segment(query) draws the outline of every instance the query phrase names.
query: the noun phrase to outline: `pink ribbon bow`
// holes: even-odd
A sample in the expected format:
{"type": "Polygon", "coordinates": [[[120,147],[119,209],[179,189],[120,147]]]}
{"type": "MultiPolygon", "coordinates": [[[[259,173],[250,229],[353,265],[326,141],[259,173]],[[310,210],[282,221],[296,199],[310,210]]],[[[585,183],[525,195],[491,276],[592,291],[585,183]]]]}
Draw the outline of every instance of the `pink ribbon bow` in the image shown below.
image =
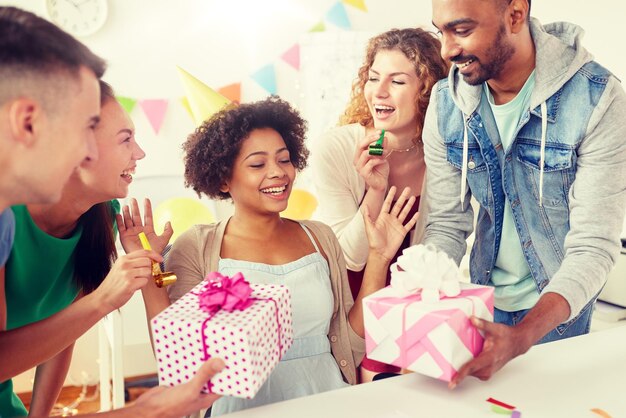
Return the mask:
{"type": "MultiPolygon", "coordinates": [[[[278,344],[278,349],[279,357],[283,349],[279,316],[279,308],[277,302],[270,297],[266,298],[258,298],[250,297],[253,289],[240,272],[230,277],[221,274],[217,272],[212,272],[207,275],[205,279],[208,283],[204,290],[197,294],[200,308],[209,314],[202,324],[201,330],[202,336],[206,335],[207,325],[214,315],[222,309],[231,312],[235,310],[245,310],[256,301],[272,302],[275,308],[275,316],[277,328],[278,344]]],[[[203,337],[202,342],[204,357],[205,361],[211,358],[207,344],[207,338],[203,337]]],[[[209,380],[208,385],[208,392],[213,393],[213,382],[209,380]]]]}
{"type": "Polygon", "coordinates": [[[205,279],[209,282],[208,287],[198,295],[200,308],[206,312],[213,314],[222,309],[231,312],[235,310],[244,310],[254,303],[254,299],[250,298],[252,291],[249,282],[247,282],[241,273],[236,273],[232,278],[216,272],[210,272],[205,279]]]}

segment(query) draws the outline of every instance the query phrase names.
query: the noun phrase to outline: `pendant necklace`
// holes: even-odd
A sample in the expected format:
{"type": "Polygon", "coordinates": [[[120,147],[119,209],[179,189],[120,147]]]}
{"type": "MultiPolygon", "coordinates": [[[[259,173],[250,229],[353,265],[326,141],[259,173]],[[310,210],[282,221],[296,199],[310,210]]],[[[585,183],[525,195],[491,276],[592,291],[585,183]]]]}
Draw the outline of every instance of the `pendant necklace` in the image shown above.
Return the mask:
{"type": "Polygon", "coordinates": [[[412,146],[405,149],[400,149],[390,148],[390,150],[386,157],[384,158],[387,158],[392,154],[395,152],[399,153],[403,153],[408,152],[416,148],[417,147],[417,143],[414,143],[412,146]]]}

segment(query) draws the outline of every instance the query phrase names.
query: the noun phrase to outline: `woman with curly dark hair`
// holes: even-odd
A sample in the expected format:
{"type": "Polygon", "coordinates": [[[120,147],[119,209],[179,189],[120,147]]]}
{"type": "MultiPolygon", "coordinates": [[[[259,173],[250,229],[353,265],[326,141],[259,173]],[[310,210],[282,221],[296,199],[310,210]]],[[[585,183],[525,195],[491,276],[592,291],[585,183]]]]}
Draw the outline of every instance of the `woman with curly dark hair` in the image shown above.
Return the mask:
{"type": "MultiPolygon", "coordinates": [[[[418,28],[394,29],[376,36],[369,41],[364,62],[353,85],[351,100],[340,122],[343,125],[328,132],[317,141],[313,156],[314,179],[319,201],[318,213],[321,220],[329,225],[337,235],[346,259],[349,281],[354,296],[360,289],[368,252],[365,227],[359,210],[366,204],[374,217],[382,206],[386,192],[392,186],[399,188],[410,187],[418,197],[414,212],[420,211],[420,221],[402,245],[399,252],[412,243],[420,242],[426,219],[425,204],[420,205],[419,196],[424,194],[423,186],[426,171],[421,136],[424,119],[432,88],[436,82],[447,74],[448,66],[440,55],[440,42],[434,34],[418,28]],[[368,155],[368,146],[380,137],[384,129],[384,150],[381,156],[368,155]]],[[[370,381],[375,373],[400,371],[395,367],[372,361],[366,358],[361,365],[361,381],[370,381]]]]}
{"type": "Polygon", "coordinates": [[[374,222],[366,215],[366,227],[370,244],[368,268],[355,304],[348,286],[343,253],[331,229],[325,225],[314,221],[294,221],[279,216],[286,208],[297,171],[305,167],[308,154],[304,141],[306,124],[288,102],[272,97],[262,101],[226,109],[216,114],[195,131],[184,145],[186,185],[212,198],[232,199],[235,210],[230,219],[209,225],[196,225],[176,239],[167,260],[167,268],[177,275],[178,281],[170,287],[170,299],[175,300],[192,289],[212,270],[229,276],[241,271],[251,283],[274,283],[286,285],[290,290],[293,315],[294,343],[253,399],[223,398],[213,405],[212,416],[334,389],[356,383],[356,368],[364,353],[362,298],[384,286],[384,278],[391,258],[409,230],[417,222],[414,217],[403,227],[409,208],[414,202],[407,190],[401,194],[396,205],[391,208],[395,190],[391,190],[383,208],[374,222]]]}

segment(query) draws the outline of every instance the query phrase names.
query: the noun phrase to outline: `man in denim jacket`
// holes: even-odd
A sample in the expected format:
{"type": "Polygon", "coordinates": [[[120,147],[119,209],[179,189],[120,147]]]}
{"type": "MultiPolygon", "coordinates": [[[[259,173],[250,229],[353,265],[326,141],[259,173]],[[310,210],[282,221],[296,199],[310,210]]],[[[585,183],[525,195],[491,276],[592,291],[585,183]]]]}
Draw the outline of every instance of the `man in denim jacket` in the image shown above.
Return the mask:
{"type": "Polygon", "coordinates": [[[483,353],[463,366],[449,387],[454,387],[469,374],[484,380],[534,344],[588,333],[593,305],[619,253],[621,228],[626,197],[626,96],[617,79],[597,63],[580,44],[581,28],[565,22],[543,26],[535,19],[529,18],[530,0],[433,0],[433,23],[442,34],[442,56],[454,64],[447,79],[435,85],[427,114],[423,137],[428,174],[428,199],[431,206],[424,243],[437,246],[459,262],[465,253],[466,239],[473,229],[473,211],[469,203],[472,195],[479,204],[475,240],[469,261],[472,282],[493,285],[496,293],[495,323],[473,319],[473,323],[486,334],[483,353]]]}

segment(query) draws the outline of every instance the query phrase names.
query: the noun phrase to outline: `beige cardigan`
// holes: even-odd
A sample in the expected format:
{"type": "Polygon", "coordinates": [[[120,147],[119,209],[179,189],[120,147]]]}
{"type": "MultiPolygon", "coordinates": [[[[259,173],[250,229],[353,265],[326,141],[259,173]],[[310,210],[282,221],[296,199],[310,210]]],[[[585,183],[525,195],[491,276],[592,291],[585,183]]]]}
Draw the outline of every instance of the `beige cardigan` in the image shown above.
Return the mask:
{"type": "MultiPolygon", "coordinates": [[[[357,335],[350,326],[348,320],[348,313],[354,302],[348,284],[344,257],[336,237],[329,227],[321,223],[313,221],[301,221],[313,234],[329,264],[331,282],[334,299],[334,308],[328,336],[330,341],[332,353],[343,375],[345,381],[351,384],[357,384],[356,368],[360,363],[364,355],[365,349],[364,339],[357,335]]],[[[178,280],[167,289],[172,303],[189,291],[204,279],[209,272],[217,271],[223,237],[228,220],[208,225],[195,225],[179,237],[174,243],[166,260],[167,270],[175,272],[178,280]]]]}

